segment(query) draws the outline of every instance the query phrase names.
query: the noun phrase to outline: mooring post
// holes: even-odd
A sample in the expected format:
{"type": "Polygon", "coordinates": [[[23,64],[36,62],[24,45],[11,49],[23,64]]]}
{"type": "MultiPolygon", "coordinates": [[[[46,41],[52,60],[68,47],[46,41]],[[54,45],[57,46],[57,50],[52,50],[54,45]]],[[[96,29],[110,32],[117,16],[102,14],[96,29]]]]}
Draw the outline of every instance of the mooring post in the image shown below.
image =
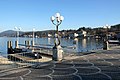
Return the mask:
{"type": "Polygon", "coordinates": [[[15,41],[15,48],[19,48],[18,43],[18,41],[15,41]]]}
{"type": "Polygon", "coordinates": [[[107,50],[109,50],[109,43],[110,42],[106,41],[107,46],[107,50]]]}
{"type": "Polygon", "coordinates": [[[25,45],[27,45],[27,41],[25,39],[25,45]]]}
{"type": "Polygon", "coordinates": [[[34,41],[31,41],[31,45],[34,46],[34,41]]]}
{"type": "Polygon", "coordinates": [[[13,53],[12,46],[12,41],[7,41],[7,52],[8,54],[12,54],[13,53]]]}
{"type": "Polygon", "coordinates": [[[12,46],[12,41],[7,41],[7,48],[11,48],[12,46]]]}
{"type": "Polygon", "coordinates": [[[25,41],[25,45],[28,49],[30,45],[29,44],[29,40],[25,41]]]}
{"type": "Polygon", "coordinates": [[[32,51],[34,52],[34,41],[32,39],[31,43],[32,47],[32,51]]]}
{"type": "Polygon", "coordinates": [[[28,39],[27,43],[28,47],[30,45],[30,41],[28,39]]]}
{"type": "Polygon", "coordinates": [[[109,50],[109,45],[108,41],[104,41],[103,44],[103,50],[109,50]]]}
{"type": "Polygon", "coordinates": [[[10,48],[10,41],[7,41],[7,48],[10,48]]]}

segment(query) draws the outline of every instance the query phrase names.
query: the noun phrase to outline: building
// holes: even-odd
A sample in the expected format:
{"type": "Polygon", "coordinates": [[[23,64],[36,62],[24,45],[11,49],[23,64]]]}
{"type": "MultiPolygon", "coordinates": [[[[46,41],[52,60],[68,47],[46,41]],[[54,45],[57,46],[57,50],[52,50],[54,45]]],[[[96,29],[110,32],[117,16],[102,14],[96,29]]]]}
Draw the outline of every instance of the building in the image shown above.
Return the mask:
{"type": "Polygon", "coordinates": [[[79,35],[80,34],[74,33],[74,38],[78,37],[79,35]]]}
{"type": "Polygon", "coordinates": [[[82,31],[83,37],[86,37],[87,36],[87,32],[83,30],[82,31]]]}
{"type": "Polygon", "coordinates": [[[87,36],[87,32],[83,30],[75,33],[69,33],[69,38],[83,38],[87,36]]]}
{"type": "Polygon", "coordinates": [[[69,33],[68,36],[70,38],[74,38],[74,33],[69,33]]]}
{"type": "Polygon", "coordinates": [[[48,34],[48,37],[52,37],[52,35],[50,34],[48,34]]]}
{"type": "Polygon", "coordinates": [[[112,26],[111,25],[111,30],[114,31],[120,31],[120,24],[112,26]]]}
{"type": "Polygon", "coordinates": [[[78,32],[79,37],[86,37],[87,36],[87,32],[83,30],[78,32]]]}

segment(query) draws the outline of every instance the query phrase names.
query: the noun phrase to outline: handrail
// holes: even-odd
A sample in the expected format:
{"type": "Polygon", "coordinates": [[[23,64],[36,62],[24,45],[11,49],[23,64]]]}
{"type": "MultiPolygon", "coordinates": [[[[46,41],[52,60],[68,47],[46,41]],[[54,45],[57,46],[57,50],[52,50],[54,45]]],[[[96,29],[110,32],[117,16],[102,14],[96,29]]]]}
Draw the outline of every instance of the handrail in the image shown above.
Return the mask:
{"type": "Polygon", "coordinates": [[[27,47],[33,47],[45,49],[53,49],[51,48],[44,47],[36,46],[28,45],[22,44],[17,44],[19,45],[27,47]]]}
{"type": "MultiPolygon", "coordinates": [[[[19,44],[18,45],[29,47],[27,46],[32,47],[40,48],[47,49],[51,49],[53,48],[44,47],[40,47],[43,46],[52,46],[53,47],[55,45],[43,44],[38,44],[34,46],[31,45],[19,44]]],[[[75,49],[77,47],[73,46],[61,46],[62,48],[75,49]]]]}
{"type": "MultiPolygon", "coordinates": [[[[63,48],[75,48],[75,46],[60,46],[63,48]]],[[[53,46],[55,45],[45,44],[35,44],[37,45],[48,46],[53,46]]]]}

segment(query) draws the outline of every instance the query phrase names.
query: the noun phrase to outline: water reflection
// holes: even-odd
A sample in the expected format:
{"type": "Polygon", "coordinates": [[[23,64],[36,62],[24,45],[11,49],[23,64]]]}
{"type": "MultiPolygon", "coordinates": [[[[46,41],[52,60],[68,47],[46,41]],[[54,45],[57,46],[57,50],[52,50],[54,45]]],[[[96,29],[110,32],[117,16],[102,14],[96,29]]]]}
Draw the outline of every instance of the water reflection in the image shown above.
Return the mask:
{"type": "Polygon", "coordinates": [[[102,49],[103,44],[101,43],[103,43],[102,40],[97,40],[93,38],[88,39],[90,38],[85,38],[81,39],[75,38],[73,42],[76,47],[76,52],[86,52],[91,50],[102,49]]]}
{"type": "Polygon", "coordinates": [[[78,38],[75,38],[73,43],[75,44],[76,49],[77,53],[79,51],[78,47],[79,49],[78,38]]]}
{"type": "Polygon", "coordinates": [[[82,42],[83,48],[86,48],[86,38],[82,39],[82,42]]]}
{"type": "Polygon", "coordinates": [[[48,44],[50,44],[51,43],[51,39],[49,37],[48,39],[48,44]]]}

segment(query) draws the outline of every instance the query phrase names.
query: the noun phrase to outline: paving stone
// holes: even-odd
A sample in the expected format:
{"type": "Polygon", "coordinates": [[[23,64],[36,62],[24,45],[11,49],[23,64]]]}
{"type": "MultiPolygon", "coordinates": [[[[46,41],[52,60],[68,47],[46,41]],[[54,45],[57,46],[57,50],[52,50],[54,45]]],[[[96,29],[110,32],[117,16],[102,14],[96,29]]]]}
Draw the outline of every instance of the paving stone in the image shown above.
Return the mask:
{"type": "Polygon", "coordinates": [[[55,76],[54,75],[53,80],[83,80],[77,76],[73,75],[68,75],[70,76],[55,76]]]}
{"type": "Polygon", "coordinates": [[[60,76],[58,75],[70,75],[76,72],[76,70],[72,68],[67,68],[69,69],[54,69],[53,68],[54,72],[55,73],[51,74],[55,76],[56,75],[60,76]]]}
{"type": "Polygon", "coordinates": [[[98,68],[94,67],[87,67],[89,68],[85,67],[87,68],[83,67],[85,68],[75,68],[78,70],[77,74],[83,75],[87,75],[99,73],[100,71],[98,68]]]}
{"type": "Polygon", "coordinates": [[[112,79],[107,76],[103,74],[99,73],[98,74],[86,75],[80,75],[82,78],[82,80],[110,80],[112,79]]]}

